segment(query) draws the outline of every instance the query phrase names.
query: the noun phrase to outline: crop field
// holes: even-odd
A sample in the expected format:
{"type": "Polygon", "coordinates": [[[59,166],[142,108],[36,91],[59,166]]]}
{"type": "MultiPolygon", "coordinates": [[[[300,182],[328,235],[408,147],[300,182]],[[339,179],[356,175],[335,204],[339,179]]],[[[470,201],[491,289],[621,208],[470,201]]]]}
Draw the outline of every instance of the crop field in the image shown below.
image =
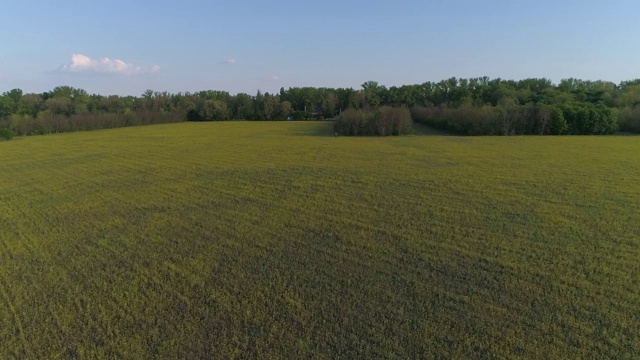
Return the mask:
{"type": "Polygon", "coordinates": [[[422,130],[415,136],[384,138],[333,137],[331,122],[217,122],[171,124],[20,138],[0,143],[0,359],[113,358],[139,359],[154,358],[396,358],[557,358],[628,359],[640,357],[640,136],[571,137],[454,137],[422,130]]]}

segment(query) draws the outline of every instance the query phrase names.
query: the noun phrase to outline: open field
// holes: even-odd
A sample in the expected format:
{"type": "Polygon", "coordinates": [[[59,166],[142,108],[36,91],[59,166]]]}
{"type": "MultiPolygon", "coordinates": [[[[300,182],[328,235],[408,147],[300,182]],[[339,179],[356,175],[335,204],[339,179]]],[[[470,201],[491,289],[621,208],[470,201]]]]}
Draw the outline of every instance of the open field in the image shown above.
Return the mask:
{"type": "Polygon", "coordinates": [[[640,354],[640,138],[631,136],[575,137],[452,137],[436,133],[398,138],[333,138],[330,122],[220,122],[172,124],[21,138],[0,143],[0,358],[376,358],[638,358],[640,354]]]}

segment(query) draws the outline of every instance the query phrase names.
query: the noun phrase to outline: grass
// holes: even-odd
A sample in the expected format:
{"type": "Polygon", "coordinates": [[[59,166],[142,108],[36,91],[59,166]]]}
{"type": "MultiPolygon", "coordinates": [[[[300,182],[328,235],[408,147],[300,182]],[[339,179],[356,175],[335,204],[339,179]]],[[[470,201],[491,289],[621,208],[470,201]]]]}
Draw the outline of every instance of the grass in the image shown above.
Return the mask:
{"type": "Polygon", "coordinates": [[[636,137],[453,137],[418,129],[419,136],[388,138],[333,138],[330,122],[224,123],[186,123],[20,138],[0,144],[0,358],[398,358],[638,358],[640,351],[640,145],[636,137]]]}

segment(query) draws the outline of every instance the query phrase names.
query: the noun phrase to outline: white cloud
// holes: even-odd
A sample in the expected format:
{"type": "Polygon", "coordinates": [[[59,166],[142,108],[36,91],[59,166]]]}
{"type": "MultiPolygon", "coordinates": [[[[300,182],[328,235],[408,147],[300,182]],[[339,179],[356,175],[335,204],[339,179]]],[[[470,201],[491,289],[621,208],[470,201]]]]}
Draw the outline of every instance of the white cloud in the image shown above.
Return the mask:
{"type": "Polygon", "coordinates": [[[274,81],[278,81],[280,78],[278,76],[274,75],[272,77],[271,75],[271,80],[274,81]]]}
{"type": "Polygon", "coordinates": [[[235,64],[237,62],[236,59],[232,58],[228,58],[230,59],[223,60],[222,63],[227,64],[235,64]]]}
{"type": "Polygon", "coordinates": [[[105,57],[97,59],[92,59],[84,54],[72,54],[70,63],[63,65],[60,69],[60,71],[70,73],[99,73],[114,74],[129,75],[145,73],[155,73],[159,71],[159,65],[154,65],[149,68],[138,66],[119,59],[112,59],[105,57]]]}

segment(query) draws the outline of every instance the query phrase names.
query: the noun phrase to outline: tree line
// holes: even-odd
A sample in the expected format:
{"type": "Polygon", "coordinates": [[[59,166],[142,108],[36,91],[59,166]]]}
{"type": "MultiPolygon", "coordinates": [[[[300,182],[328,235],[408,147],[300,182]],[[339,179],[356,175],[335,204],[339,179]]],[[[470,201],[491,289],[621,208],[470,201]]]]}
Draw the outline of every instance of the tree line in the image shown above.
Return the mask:
{"type": "Polygon", "coordinates": [[[483,77],[466,79],[451,78],[437,82],[387,87],[372,81],[365,82],[360,89],[299,87],[280,89],[279,93],[258,92],[254,95],[243,93],[233,95],[225,91],[208,90],[191,93],[171,93],[148,90],[139,96],[96,95],[68,86],[61,86],[44,93],[24,93],[19,89],[5,91],[0,98],[0,134],[30,135],[180,121],[243,120],[307,120],[336,118],[347,109],[370,111],[384,106],[410,109],[413,120],[446,130],[470,135],[561,134],[605,134],[617,131],[640,132],[640,79],[618,83],[566,79],[557,84],[545,78],[515,80],[493,79],[483,77]]]}

